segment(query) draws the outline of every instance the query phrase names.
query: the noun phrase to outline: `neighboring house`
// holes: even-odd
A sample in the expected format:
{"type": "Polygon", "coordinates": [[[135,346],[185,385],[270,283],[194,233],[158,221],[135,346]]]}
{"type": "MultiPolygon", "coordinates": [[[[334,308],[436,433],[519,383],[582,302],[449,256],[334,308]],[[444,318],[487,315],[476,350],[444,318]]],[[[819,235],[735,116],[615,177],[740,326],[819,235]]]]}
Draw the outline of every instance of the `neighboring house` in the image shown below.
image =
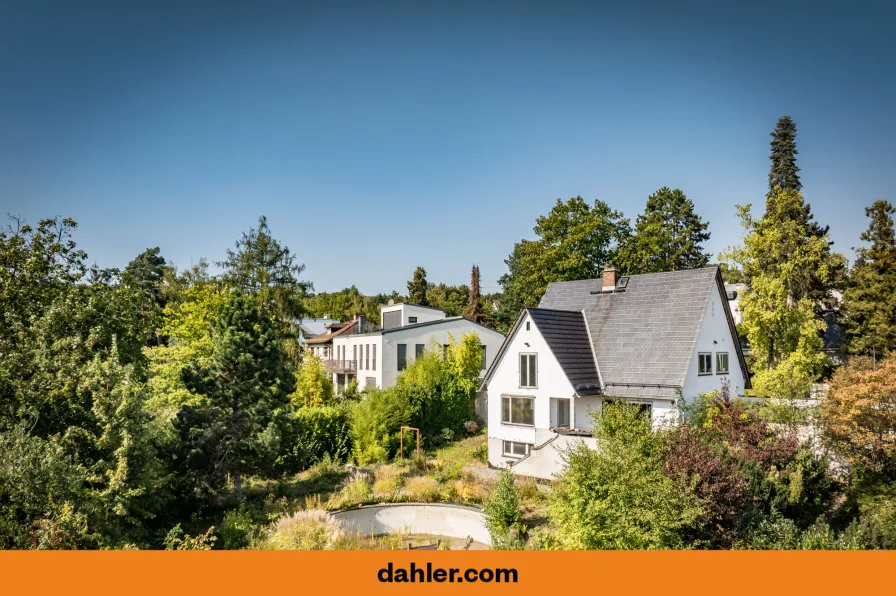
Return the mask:
{"type": "Polygon", "coordinates": [[[337,392],[341,392],[355,379],[359,388],[371,387],[386,388],[394,385],[399,374],[425,350],[438,346],[445,346],[452,340],[459,341],[463,335],[472,332],[477,334],[483,347],[483,374],[505,340],[502,334],[462,317],[447,317],[442,310],[412,304],[391,304],[381,307],[382,329],[373,329],[357,320],[353,321],[329,334],[309,340],[309,344],[318,340],[316,347],[323,348],[321,356],[325,361],[326,370],[330,372],[337,392]]]}
{"type": "Polygon", "coordinates": [[[298,335],[298,343],[303,346],[306,340],[326,332],[329,325],[340,323],[338,320],[325,317],[326,318],[304,318],[297,321],[299,326],[298,335]]]}
{"type": "Polygon", "coordinates": [[[343,322],[334,321],[330,323],[325,324],[323,332],[317,335],[305,339],[304,343],[307,350],[322,360],[327,361],[331,359],[331,355],[333,348],[333,341],[335,338],[348,333],[365,333],[368,331],[378,329],[376,325],[367,321],[365,316],[356,314],[351,321],[343,322]]]}
{"type": "Polygon", "coordinates": [[[656,425],[676,422],[679,400],[689,401],[701,394],[717,390],[727,381],[734,396],[749,388],[749,378],[719,268],[712,268],[619,277],[614,269],[604,270],[602,279],[551,283],[537,308],[524,308],[479,388],[486,394],[489,462],[492,466],[507,467],[518,474],[548,479],[562,469],[561,450],[572,442],[581,441],[595,448],[590,412],[599,410],[606,402],[619,400],[638,404],[656,425]]]}

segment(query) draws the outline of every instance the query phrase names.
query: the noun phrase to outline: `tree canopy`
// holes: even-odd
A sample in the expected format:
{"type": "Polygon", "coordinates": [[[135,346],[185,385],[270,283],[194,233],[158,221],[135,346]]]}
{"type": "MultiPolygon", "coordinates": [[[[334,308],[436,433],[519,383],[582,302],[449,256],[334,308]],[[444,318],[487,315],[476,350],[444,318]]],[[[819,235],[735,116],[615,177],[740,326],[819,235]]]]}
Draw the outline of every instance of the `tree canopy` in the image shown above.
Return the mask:
{"type": "Polygon", "coordinates": [[[711,259],[701,245],[709,239],[708,222],[704,222],[696,212],[693,202],[680,190],[663,187],[649,197],[644,212],[637,217],[634,233],[620,250],[619,265],[624,274],[640,274],[698,268],[706,266],[711,259]]]}
{"type": "Polygon", "coordinates": [[[843,295],[843,307],[847,320],[849,338],[848,347],[852,353],[882,353],[888,350],[896,350],[896,235],[894,229],[893,215],[896,211],[891,203],[880,200],[864,210],[870,221],[868,229],[862,233],[861,240],[870,243],[868,247],[858,249],[849,284],[843,295]]]}

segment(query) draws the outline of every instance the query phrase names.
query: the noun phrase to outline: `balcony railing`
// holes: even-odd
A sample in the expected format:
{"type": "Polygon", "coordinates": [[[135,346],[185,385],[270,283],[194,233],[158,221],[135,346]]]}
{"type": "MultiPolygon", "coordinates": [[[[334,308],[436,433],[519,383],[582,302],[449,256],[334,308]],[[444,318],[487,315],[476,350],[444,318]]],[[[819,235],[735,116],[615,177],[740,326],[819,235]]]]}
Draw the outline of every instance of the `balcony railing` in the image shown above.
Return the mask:
{"type": "Polygon", "coordinates": [[[331,372],[357,372],[357,360],[324,360],[324,369],[331,372]]]}

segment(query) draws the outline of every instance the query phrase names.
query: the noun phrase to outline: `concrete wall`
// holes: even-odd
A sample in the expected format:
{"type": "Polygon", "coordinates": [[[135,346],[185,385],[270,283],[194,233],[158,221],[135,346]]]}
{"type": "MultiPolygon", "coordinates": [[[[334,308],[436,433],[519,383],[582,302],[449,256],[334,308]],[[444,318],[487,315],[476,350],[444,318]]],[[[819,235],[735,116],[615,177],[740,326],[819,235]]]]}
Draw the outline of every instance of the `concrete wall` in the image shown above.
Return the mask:
{"type": "Polygon", "coordinates": [[[720,295],[717,287],[714,283],[707,308],[697,338],[690,365],[682,391],[682,398],[689,402],[701,394],[720,389],[722,380],[728,378],[732,396],[742,395],[745,387],[744,378],[737,357],[736,347],[738,339],[732,336],[725,312],[728,307],[727,298],[720,295]],[[699,374],[698,353],[713,353],[713,374],[704,376],[699,374]],[[715,354],[719,352],[727,352],[729,361],[729,373],[724,375],[716,374],[715,354]]]}
{"type": "Polygon", "coordinates": [[[475,541],[490,546],[490,535],[485,526],[482,511],[469,507],[435,504],[394,504],[364,507],[332,513],[332,517],[339,521],[347,531],[376,536],[390,534],[401,531],[412,534],[429,534],[464,539],[469,536],[475,541]]]}
{"type": "MultiPolygon", "coordinates": [[[[592,449],[596,449],[596,440],[592,437],[578,437],[558,434],[550,431],[539,429],[537,437],[539,448],[531,450],[529,456],[520,460],[515,460],[511,468],[512,472],[517,475],[526,476],[549,480],[562,471],[564,465],[562,453],[576,445],[583,444],[592,449]]],[[[499,439],[489,438],[489,450],[491,454],[493,447],[499,453],[502,448],[499,439]]],[[[502,467],[506,467],[505,463],[502,467]]]]}

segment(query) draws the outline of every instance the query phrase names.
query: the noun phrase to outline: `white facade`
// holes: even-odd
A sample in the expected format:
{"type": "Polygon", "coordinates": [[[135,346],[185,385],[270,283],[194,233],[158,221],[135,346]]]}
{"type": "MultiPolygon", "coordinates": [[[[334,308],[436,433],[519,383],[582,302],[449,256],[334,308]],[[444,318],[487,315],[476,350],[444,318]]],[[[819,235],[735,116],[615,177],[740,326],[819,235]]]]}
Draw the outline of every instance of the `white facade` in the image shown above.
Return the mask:
{"type": "Polygon", "coordinates": [[[738,337],[732,337],[724,309],[728,308],[727,298],[722,296],[714,284],[698,334],[689,369],[682,390],[682,397],[686,400],[690,400],[698,396],[721,388],[722,380],[726,379],[730,384],[729,389],[732,396],[742,395],[745,388],[745,380],[738,358],[737,347],[738,337]],[[710,354],[712,366],[710,374],[701,374],[699,368],[699,354],[710,354]],[[728,366],[727,373],[719,370],[717,356],[721,354],[727,354],[728,366]]]}
{"type": "MultiPolygon", "coordinates": [[[[483,375],[499,351],[504,339],[502,334],[461,317],[446,318],[443,310],[401,304],[383,307],[382,314],[393,313],[401,316],[402,325],[368,333],[344,333],[333,338],[331,347],[322,359],[331,361],[332,378],[337,391],[341,391],[355,378],[359,389],[367,387],[387,388],[394,385],[401,371],[413,362],[420,350],[441,350],[444,345],[459,341],[467,333],[476,333],[485,350],[483,375]],[[399,351],[404,353],[403,362],[399,362],[399,351]],[[344,363],[340,366],[333,367],[337,363],[344,363]]],[[[380,321],[387,320],[385,316],[380,321]]]]}
{"type": "MultiPolygon", "coordinates": [[[[591,413],[600,409],[605,399],[599,396],[578,396],[529,312],[525,311],[487,382],[487,405],[489,463],[496,467],[512,467],[513,473],[548,479],[562,470],[561,450],[578,441],[595,448],[594,438],[585,435],[592,429],[591,413]],[[505,421],[503,409],[506,398],[515,399],[528,399],[532,400],[533,418],[531,425],[505,421]],[[524,387],[521,372],[521,355],[536,354],[536,377],[534,387],[524,387]],[[559,405],[563,399],[568,403],[569,418],[560,419],[559,405]]],[[[681,400],[690,401],[702,394],[721,388],[723,379],[729,382],[732,396],[743,394],[745,382],[734,337],[726,315],[727,299],[714,282],[705,311],[700,322],[692,357],[680,393],[681,400]],[[700,354],[708,355],[712,370],[700,372],[700,354]],[[727,371],[717,369],[721,353],[727,355],[727,371]]],[[[676,422],[679,409],[678,398],[643,397],[626,401],[650,406],[651,418],[655,427],[676,422]]]]}

